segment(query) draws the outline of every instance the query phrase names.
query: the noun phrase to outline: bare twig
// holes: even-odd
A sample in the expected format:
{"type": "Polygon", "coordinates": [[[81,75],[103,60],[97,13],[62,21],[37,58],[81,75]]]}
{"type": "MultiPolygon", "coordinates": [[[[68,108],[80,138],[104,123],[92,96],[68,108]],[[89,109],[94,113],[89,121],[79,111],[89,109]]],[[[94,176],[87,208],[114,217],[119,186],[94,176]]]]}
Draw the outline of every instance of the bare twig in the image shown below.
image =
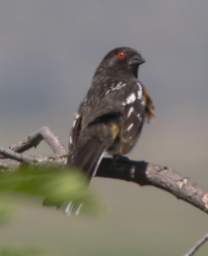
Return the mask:
{"type": "MultiPolygon", "coordinates": [[[[51,156],[47,157],[43,156],[33,157],[26,156],[26,155],[14,152],[12,150],[8,149],[4,149],[0,148],[0,154],[4,157],[5,155],[5,159],[15,160],[16,161],[20,163],[33,164],[45,164],[49,163],[60,164],[65,165],[66,163],[67,157],[66,153],[65,155],[51,156]]],[[[0,163],[0,169],[7,169],[11,167],[12,166],[13,168],[13,165],[9,166],[11,165],[1,162],[0,163]]]]}
{"type": "Polygon", "coordinates": [[[64,147],[59,140],[51,130],[47,127],[42,127],[39,132],[43,139],[48,145],[56,155],[62,155],[66,154],[66,151],[64,147]]]}
{"type": "MultiPolygon", "coordinates": [[[[39,131],[30,136],[29,136],[24,140],[8,148],[17,153],[22,153],[28,150],[33,147],[37,147],[40,143],[40,142],[44,140],[56,155],[62,155],[66,154],[66,151],[62,144],[61,144],[59,140],[54,134],[48,127],[42,127],[39,131]]],[[[6,156],[2,154],[1,153],[0,158],[6,158],[6,156]]]]}
{"type": "Polygon", "coordinates": [[[4,149],[0,148],[0,153],[3,157],[23,163],[31,164],[36,162],[36,159],[31,157],[27,157],[22,154],[18,153],[15,152],[9,149],[4,149]]]}
{"type": "Polygon", "coordinates": [[[184,256],[192,256],[205,244],[208,240],[208,234],[205,235],[198,241],[196,243],[184,256]]]}

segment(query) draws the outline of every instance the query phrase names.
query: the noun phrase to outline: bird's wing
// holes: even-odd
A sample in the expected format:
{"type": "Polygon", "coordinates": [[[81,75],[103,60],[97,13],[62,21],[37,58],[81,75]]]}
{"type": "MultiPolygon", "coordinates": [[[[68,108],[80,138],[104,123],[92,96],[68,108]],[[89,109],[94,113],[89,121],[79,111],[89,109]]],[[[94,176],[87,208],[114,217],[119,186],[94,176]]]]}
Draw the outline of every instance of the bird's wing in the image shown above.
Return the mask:
{"type": "Polygon", "coordinates": [[[94,102],[90,104],[81,105],[79,113],[76,116],[73,126],[70,138],[69,149],[71,153],[68,160],[69,164],[73,165],[85,171],[85,172],[89,178],[92,176],[95,171],[95,168],[98,161],[103,152],[107,148],[113,143],[113,140],[117,135],[119,131],[116,125],[120,117],[124,107],[110,97],[104,98],[99,102],[94,102]]]}

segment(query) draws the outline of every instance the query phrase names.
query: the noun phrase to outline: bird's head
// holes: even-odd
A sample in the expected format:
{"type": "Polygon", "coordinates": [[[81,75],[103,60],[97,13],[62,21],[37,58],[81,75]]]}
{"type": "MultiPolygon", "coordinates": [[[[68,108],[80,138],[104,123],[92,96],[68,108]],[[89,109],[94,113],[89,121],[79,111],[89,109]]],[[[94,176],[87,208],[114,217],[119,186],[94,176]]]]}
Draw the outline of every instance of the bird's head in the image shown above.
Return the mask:
{"type": "Polygon", "coordinates": [[[105,56],[98,67],[95,75],[103,72],[114,75],[118,73],[127,74],[125,73],[130,74],[136,77],[137,79],[138,74],[138,70],[139,66],[143,64],[145,61],[141,54],[134,49],[133,48],[125,47],[120,47],[112,50],[105,56]]]}

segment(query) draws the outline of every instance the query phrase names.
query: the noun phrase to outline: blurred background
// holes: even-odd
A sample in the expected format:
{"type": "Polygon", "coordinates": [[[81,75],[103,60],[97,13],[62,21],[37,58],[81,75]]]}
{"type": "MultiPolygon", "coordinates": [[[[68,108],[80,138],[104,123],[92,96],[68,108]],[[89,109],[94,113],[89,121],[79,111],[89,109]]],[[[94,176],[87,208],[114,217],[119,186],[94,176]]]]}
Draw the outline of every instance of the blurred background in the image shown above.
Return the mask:
{"type": "MultiPolygon", "coordinates": [[[[140,78],[147,86],[155,102],[157,118],[150,125],[146,125],[140,141],[130,156],[135,159],[143,159],[170,166],[185,176],[189,176],[208,190],[208,171],[207,166],[208,158],[208,117],[207,113],[208,103],[208,39],[207,16],[208,4],[207,0],[148,0],[112,1],[91,0],[87,1],[45,0],[0,0],[0,132],[1,146],[7,146],[20,140],[42,126],[47,124],[59,137],[66,146],[74,113],[87,90],[96,67],[107,51],[118,46],[129,46],[138,49],[148,62],[141,67],[140,78]]],[[[205,214],[168,194],[151,187],[142,188],[127,182],[95,178],[92,186],[104,210],[99,216],[73,218],[64,216],[61,212],[21,202],[16,217],[10,225],[0,227],[0,247],[7,245],[36,247],[45,249],[58,255],[183,255],[204,233],[208,232],[208,222],[205,214]]],[[[44,145],[34,153],[50,153],[44,145]]],[[[204,246],[198,255],[208,255],[208,246],[204,246]]]]}

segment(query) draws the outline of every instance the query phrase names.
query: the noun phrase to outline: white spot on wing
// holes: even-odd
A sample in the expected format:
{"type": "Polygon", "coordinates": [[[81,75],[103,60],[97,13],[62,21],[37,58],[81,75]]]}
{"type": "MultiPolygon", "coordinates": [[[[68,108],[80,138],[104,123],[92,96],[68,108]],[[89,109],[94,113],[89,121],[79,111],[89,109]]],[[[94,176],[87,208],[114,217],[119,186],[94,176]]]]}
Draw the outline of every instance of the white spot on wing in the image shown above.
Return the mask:
{"type": "Polygon", "coordinates": [[[139,90],[143,91],[142,90],[142,86],[138,81],[137,83],[139,90]]]}
{"type": "Polygon", "coordinates": [[[78,119],[80,116],[79,112],[78,114],[77,112],[75,115],[75,118],[73,122],[72,127],[74,128],[78,119]]]}
{"type": "Polygon", "coordinates": [[[116,86],[112,88],[113,92],[115,90],[118,90],[126,86],[126,83],[120,82],[116,85],[116,86]]]}
{"type": "Polygon", "coordinates": [[[141,122],[141,114],[139,112],[137,115],[137,117],[141,122]]]}
{"type": "Polygon", "coordinates": [[[72,127],[74,128],[76,124],[77,120],[75,119],[73,122],[72,127]]]}
{"type": "Polygon", "coordinates": [[[105,94],[106,95],[107,95],[113,90],[110,89],[106,91],[105,94]]]}
{"type": "Polygon", "coordinates": [[[145,106],[145,100],[144,99],[141,101],[141,105],[144,106],[145,106]]]}
{"type": "Polygon", "coordinates": [[[107,95],[113,91],[118,90],[126,86],[126,83],[121,82],[117,83],[114,87],[114,84],[112,85],[110,89],[106,91],[105,95],[107,95]]]}
{"type": "Polygon", "coordinates": [[[143,90],[142,86],[138,81],[137,83],[138,87],[137,96],[138,99],[141,99],[143,95],[143,90]]]}
{"type": "Polygon", "coordinates": [[[140,99],[141,99],[143,95],[142,91],[138,90],[137,93],[137,98],[140,99]]]}
{"type": "Polygon", "coordinates": [[[127,131],[128,131],[133,128],[134,124],[132,123],[127,127],[127,131]]]}
{"type": "Polygon", "coordinates": [[[129,95],[126,100],[126,104],[130,104],[134,102],[136,99],[136,97],[135,93],[133,93],[129,95]]]}
{"type": "Polygon", "coordinates": [[[112,86],[112,90],[115,90],[116,88],[120,88],[120,87],[123,83],[121,81],[119,82],[114,86],[116,87],[112,86]]]}
{"type": "Polygon", "coordinates": [[[78,113],[75,114],[75,119],[77,120],[80,116],[80,114],[78,113]]]}
{"type": "Polygon", "coordinates": [[[70,136],[69,139],[69,143],[72,144],[72,136],[70,136]]]}
{"type": "Polygon", "coordinates": [[[131,106],[128,112],[127,117],[129,117],[132,113],[134,110],[133,106],[132,108],[131,106]]]}

